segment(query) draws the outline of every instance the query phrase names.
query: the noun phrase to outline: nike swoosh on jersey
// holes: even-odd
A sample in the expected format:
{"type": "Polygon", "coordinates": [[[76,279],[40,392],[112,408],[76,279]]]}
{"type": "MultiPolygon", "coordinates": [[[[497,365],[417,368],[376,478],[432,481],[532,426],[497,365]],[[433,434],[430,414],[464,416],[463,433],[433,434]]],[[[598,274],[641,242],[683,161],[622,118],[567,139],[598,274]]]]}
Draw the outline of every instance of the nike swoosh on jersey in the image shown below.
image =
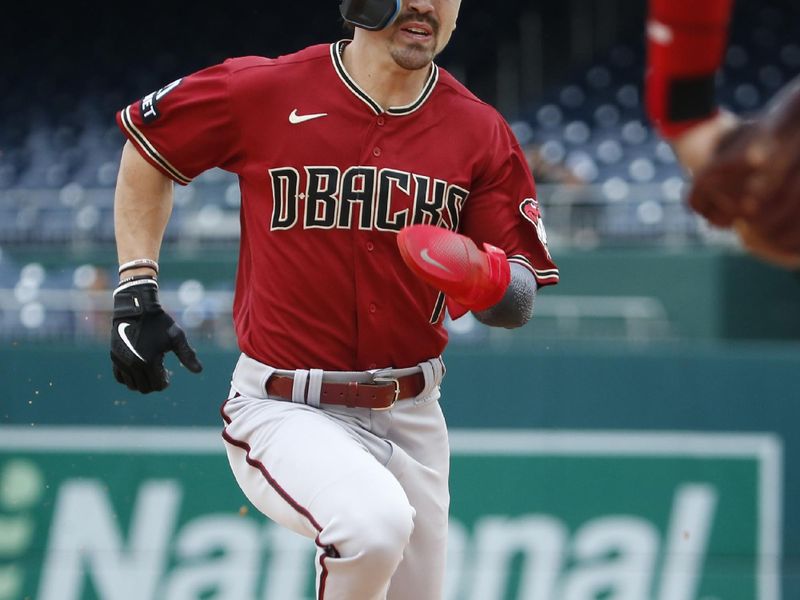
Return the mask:
{"type": "Polygon", "coordinates": [[[296,108],[289,114],[289,122],[292,124],[297,124],[316,119],[328,116],[327,113],[315,113],[313,114],[299,115],[296,108]]]}
{"type": "Polygon", "coordinates": [[[138,358],[144,362],[146,361],[136,350],[128,338],[125,332],[130,323],[123,323],[118,324],[118,333],[120,337],[125,344],[132,353],[138,358]]]}
{"type": "Polygon", "coordinates": [[[449,269],[441,263],[437,261],[429,255],[429,248],[423,248],[420,253],[420,255],[424,261],[446,272],[451,273],[450,269],[449,269]]]}

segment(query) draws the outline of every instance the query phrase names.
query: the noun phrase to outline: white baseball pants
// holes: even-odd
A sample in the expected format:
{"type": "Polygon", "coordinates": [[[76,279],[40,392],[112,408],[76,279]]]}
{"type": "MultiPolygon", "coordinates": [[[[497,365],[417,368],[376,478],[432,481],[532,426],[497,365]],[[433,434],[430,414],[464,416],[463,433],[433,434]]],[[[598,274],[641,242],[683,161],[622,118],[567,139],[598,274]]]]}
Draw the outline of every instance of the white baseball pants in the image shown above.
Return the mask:
{"type": "Polygon", "coordinates": [[[323,404],[318,406],[267,398],[264,383],[275,370],[242,354],[233,375],[231,397],[222,408],[225,444],[232,472],[250,503],[275,522],[313,540],[317,546],[317,600],[439,600],[443,594],[449,499],[448,484],[449,448],[445,421],[438,400],[443,368],[439,359],[425,363],[426,389],[416,399],[400,400],[390,410],[380,411],[323,404]]]}

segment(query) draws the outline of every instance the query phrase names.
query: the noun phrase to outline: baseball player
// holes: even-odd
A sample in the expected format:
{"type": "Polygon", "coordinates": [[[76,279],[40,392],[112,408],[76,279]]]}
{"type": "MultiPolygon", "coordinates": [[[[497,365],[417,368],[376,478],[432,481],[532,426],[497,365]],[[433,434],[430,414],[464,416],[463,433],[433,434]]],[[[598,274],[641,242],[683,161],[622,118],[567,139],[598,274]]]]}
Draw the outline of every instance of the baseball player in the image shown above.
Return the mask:
{"type": "Polygon", "coordinates": [[[800,153],[800,77],[787,85],[760,113],[746,119],[718,107],[715,96],[715,78],[724,57],[733,0],[650,0],[648,24],[648,68],[646,76],[646,98],[648,115],[660,134],[670,142],[678,157],[693,179],[688,201],[691,207],[717,226],[734,228],[745,246],[757,257],[789,269],[800,269],[800,153]]]}
{"type": "Polygon", "coordinates": [[[339,5],[343,18],[354,26],[353,38],[315,46],[279,58],[239,57],[192,73],[123,108],[115,117],[126,138],[115,196],[115,222],[121,281],[115,292],[111,356],[117,380],[143,393],[165,389],[168,382],[162,359],[169,350],[193,373],[202,368],[186,337],[158,301],[158,255],[171,206],[172,183],[187,184],[208,168],[219,167],[238,174],[241,193],[241,241],[233,313],[241,355],[232,376],[229,398],[222,406],[223,436],[232,472],[247,498],[270,519],[313,540],[317,547],[317,598],[328,600],[432,600],[442,595],[448,516],[448,437],[439,399],[445,369],[441,357],[446,344],[445,312],[456,318],[470,310],[487,325],[517,328],[531,319],[536,289],[559,282],[559,273],[549,253],[533,180],[521,150],[505,120],[432,61],[453,34],[460,0],[346,0],[339,5]]]}

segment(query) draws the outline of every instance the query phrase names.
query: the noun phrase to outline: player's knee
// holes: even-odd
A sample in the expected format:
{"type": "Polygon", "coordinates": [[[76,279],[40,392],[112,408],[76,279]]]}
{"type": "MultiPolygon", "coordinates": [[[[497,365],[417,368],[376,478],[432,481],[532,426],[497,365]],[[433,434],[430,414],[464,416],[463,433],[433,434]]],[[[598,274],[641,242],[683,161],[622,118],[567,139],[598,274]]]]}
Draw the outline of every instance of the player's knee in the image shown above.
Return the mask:
{"type": "Polygon", "coordinates": [[[388,505],[370,507],[353,512],[350,516],[353,535],[345,545],[350,556],[357,557],[366,570],[387,571],[389,576],[399,563],[413,531],[415,511],[404,498],[402,502],[395,502],[388,505]]]}
{"type": "Polygon", "coordinates": [[[386,512],[376,516],[373,525],[374,529],[368,529],[361,541],[364,562],[372,568],[389,570],[393,572],[403,555],[405,548],[408,544],[414,527],[414,509],[407,504],[403,510],[394,511],[390,514],[386,512]]]}

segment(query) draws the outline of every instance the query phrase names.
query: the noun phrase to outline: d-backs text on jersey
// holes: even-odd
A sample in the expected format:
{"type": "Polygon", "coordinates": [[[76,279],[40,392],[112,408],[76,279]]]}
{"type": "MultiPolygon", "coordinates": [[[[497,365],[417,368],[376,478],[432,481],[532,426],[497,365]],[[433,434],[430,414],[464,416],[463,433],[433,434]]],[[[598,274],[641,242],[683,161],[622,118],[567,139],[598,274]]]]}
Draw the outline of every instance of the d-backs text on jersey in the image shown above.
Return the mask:
{"type": "Polygon", "coordinates": [[[301,227],[305,229],[351,229],[357,217],[357,227],[362,230],[399,231],[409,224],[430,224],[456,231],[459,225],[460,213],[470,191],[448,182],[422,175],[393,169],[364,166],[353,166],[344,171],[332,166],[310,166],[304,168],[304,174],[292,167],[275,168],[269,171],[274,201],[270,230],[277,231],[301,227]]]}

